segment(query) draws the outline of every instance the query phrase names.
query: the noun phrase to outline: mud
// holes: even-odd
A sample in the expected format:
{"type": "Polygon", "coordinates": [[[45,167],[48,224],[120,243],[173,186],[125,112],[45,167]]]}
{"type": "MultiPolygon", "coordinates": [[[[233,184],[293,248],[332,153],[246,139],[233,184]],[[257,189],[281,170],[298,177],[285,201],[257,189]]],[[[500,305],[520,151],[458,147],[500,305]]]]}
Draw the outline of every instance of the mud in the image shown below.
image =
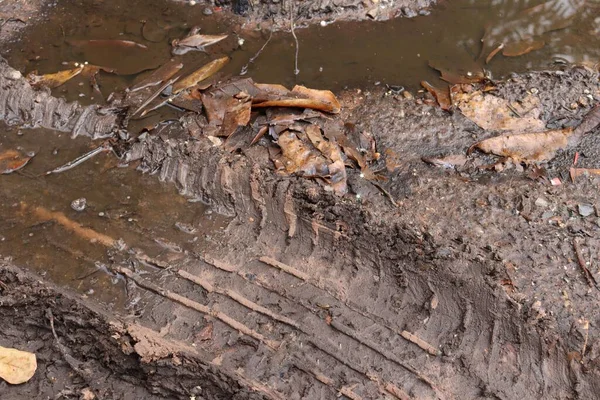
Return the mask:
{"type": "MultiPolygon", "coordinates": [[[[547,180],[515,168],[499,172],[470,170],[448,171],[429,167],[420,157],[464,153],[473,142],[489,135],[458,113],[446,114],[425,97],[416,101],[380,91],[341,93],[346,121],[374,134],[379,151],[395,151],[399,166],[382,185],[388,195],[349,169],[351,194],[339,199],[312,180],[275,176],[265,146],[244,147],[242,152],[226,153],[198,133],[184,116],[182,126],[193,131],[170,130],[157,136],[143,134],[125,153],[125,160],[175,185],[183,196],[208,203],[213,209],[233,218],[209,249],[180,251],[176,248],[148,259],[149,244],[132,251],[122,247],[108,268],[128,280],[129,316],[97,311],[119,326],[135,320],[153,340],[152,352],[136,344],[141,334],[126,327],[117,331],[131,346],[115,345],[114,330],[87,322],[72,328],[80,336],[94,328],[94,339],[67,342],[74,359],[104,369],[157,396],[227,398],[239,390],[239,398],[274,398],[331,398],[339,394],[351,398],[593,398],[600,388],[598,322],[595,306],[600,292],[585,280],[574,249],[576,241],[594,279],[600,279],[594,256],[598,250],[598,214],[581,216],[579,204],[597,204],[597,180],[588,177],[569,183],[568,174],[575,152],[584,155],[582,165],[594,167],[599,127],[544,166],[547,180]],[[561,177],[561,186],[550,186],[547,179],[561,177]],[[85,344],[101,347],[90,354],[85,344]],[[187,363],[191,350],[196,361],[187,363]]],[[[547,127],[576,126],[600,97],[598,74],[582,67],[556,72],[538,72],[515,77],[498,85],[498,95],[514,99],[533,89],[542,102],[547,127]]],[[[18,396],[22,389],[41,394],[53,390],[32,382],[6,393],[18,396]]],[[[49,350],[52,338],[46,328],[30,333],[49,350]]],[[[126,393],[128,386],[95,387],[87,382],[75,387],[126,393]]],[[[58,321],[68,321],[66,307],[54,307],[53,314],[58,321]]],[[[15,278],[5,274],[3,290],[10,292],[15,278]]],[[[25,315],[29,307],[20,303],[11,309],[25,315]]],[[[47,328],[41,306],[35,320],[47,328]]],[[[36,120],[25,112],[20,123],[36,120]]],[[[39,287],[32,280],[18,287],[39,287]]],[[[15,328],[26,324],[14,316],[15,328]]],[[[32,295],[35,304],[48,304],[32,295]]],[[[70,337],[61,328],[58,337],[70,337]]]]}
{"type": "MultiPolygon", "coordinates": [[[[31,382],[15,387],[0,381],[0,398],[87,398],[146,399],[332,399],[441,399],[596,398],[600,390],[600,320],[595,306],[600,299],[598,258],[600,221],[597,176],[569,178],[570,167],[599,168],[600,126],[542,165],[500,164],[497,170],[477,168],[477,160],[493,161],[490,157],[474,153],[465,167],[445,169],[429,166],[421,158],[465,154],[472,144],[497,133],[484,131],[459,113],[442,112],[429,95],[419,94],[416,99],[381,88],[339,91],[347,131],[372,133],[383,159],[396,159],[393,168],[377,164],[384,179],[376,185],[348,167],[350,194],[338,198],[316,180],[276,174],[268,152],[269,140],[226,151],[202,134],[203,125],[185,113],[157,133],[126,132],[119,107],[71,103],[30,87],[17,71],[0,62],[0,117],[4,123],[0,146],[29,148],[40,135],[57,138],[38,142],[68,148],[64,132],[74,136],[74,151],[109,143],[115,150],[110,172],[83,163],[81,173],[48,179],[41,176],[55,159],[40,156],[19,175],[2,177],[1,251],[13,259],[0,259],[0,344],[34,352],[38,357],[39,369],[31,382]],[[70,185],[69,178],[107,189],[90,204],[117,203],[133,190],[141,191],[100,222],[95,208],[81,215],[68,208],[71,195],[89,186],[70,185]],[[118,281],[101,296],[89,296],[87,286],[77,288],[57,276],[90,278],[81,260],[90,266],[102,261],[104,281],[118,281]],[[187,214],[204,214],[207,208],[226,217],[216,227],[203,218],[187,218],[187,214]],[[40,247],[30,258],[10,246],[21,242],[40,247]],[[159,198],[164,215],[141,210],[159,198]],[[13,264],[37,266],[40,276],[22,270],[13,264]],[[64,243],[61,253],[51,253],[41,247],[64,243]],[[145,189],[126,187],[137,176],[145,189]],[[45,181],[28,191],[26,179],[45,181]]],[[[497,84],[496,95],[515,101],[531,93],[541,100],[542,119],[548,129],[577,126],[600,99],[599,72],[583,67],[566,67],[560,70],[517,74],[497,84]]],[[[301,18],[359,17],[365,4],[346,9],[323,2],[296,11],[301,18]]],[[[287,3],[262,3],[253,9],[235,2],[223,4],[258,20],[273,12],[284,22],[287,3]]]]}

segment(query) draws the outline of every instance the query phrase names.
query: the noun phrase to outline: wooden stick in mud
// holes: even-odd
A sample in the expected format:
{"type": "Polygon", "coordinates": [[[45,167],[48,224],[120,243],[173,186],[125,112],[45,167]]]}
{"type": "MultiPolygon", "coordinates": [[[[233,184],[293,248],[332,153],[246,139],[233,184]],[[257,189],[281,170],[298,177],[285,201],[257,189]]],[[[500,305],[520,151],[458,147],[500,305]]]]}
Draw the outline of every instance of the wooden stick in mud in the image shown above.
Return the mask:
{"type": "Polygon", "coordinates": [[[430,354],[436,356],[440,356],[440,351],[436,348],[422,339],[416,335],[409,332],[405,330],[400,333],[402,337],[416,345],[430,354]]]}
{"type": "Polygon", "coordinates": [[[592,275],[586,265],[585,259],[583,257],[579,244],[575,238],[573,242],[574,249],[577,257],[578,263],[589,286],[591,287],[596,286],[597,288],[597,283],[592,275]]]}

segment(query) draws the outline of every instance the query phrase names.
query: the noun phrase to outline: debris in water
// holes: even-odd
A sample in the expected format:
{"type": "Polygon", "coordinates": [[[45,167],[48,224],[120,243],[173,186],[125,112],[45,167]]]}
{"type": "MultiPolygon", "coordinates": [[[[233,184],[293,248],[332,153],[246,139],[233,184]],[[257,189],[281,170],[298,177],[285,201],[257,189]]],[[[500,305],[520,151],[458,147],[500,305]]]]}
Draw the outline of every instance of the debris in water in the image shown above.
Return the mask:
{"type": "Polygon", "coordinates": [[[27,165],[30,160],[34,157],[34,154],[27,155],[15,150],[10,149],[0,153],[0,174],[8,174],[12,173],[21,169],[27,165]]]}
{"type": "Polygon", "coordinates": [[[13,385],[25,383],[33,377],[37,368],[37,362],[35,354],[28,352],[19,350],[12,348],[8,348],[0,346],[0,378],[8,383],[13,385]]]}
{"type": "Polygon", "coordinates": [[[183,55],[190,51],[199,51],[206,52],[205,48],[221,41],[228,37],[228,35],[205,35],[199,34],[200,28],[197,27],[192,29],[186,37],[180,40],[176,39],[172,41],[172,55],[183,55]]]}
{"type": "Polygon", "coordinates": [[[43,86],[47,87],[51,89],[60,86],[74,77],[78,75],[84,70],[84,66],[82,65],[73,69],[61,71],[54,73],[42,75],[38,75],[34,72],[28,74],[26,78],[32,86],[37,87],[43,86]]]}
{"type": "Polygon", "coordinates": [[[96,155],[100,153],[105,152],[110,150],[110,146],[106,145],[102,145],[79,157],[74,160],[67,163],[50,171],[46,172],[45,175],[55,174],[63,172],[71,169],[94,157],[96,155]]]}
{"type": "Polygon", "coordinates": [[[180,80],[173,86],[172,93],[176,94],[183,90],[190,88],[195,85],[205,80],[213,75],[226,65],[229,61],[229,57],[223,57],[212,61],[202,67],[184,78],[180,80]]]}
{"type": "Polygon", "coordinates": [[[87,201],[86,198],[82,198],[84,197],[73,200],[71,203],[71,208],[76,211],[80,212],[85,210],[87,205],[87,201]]]}

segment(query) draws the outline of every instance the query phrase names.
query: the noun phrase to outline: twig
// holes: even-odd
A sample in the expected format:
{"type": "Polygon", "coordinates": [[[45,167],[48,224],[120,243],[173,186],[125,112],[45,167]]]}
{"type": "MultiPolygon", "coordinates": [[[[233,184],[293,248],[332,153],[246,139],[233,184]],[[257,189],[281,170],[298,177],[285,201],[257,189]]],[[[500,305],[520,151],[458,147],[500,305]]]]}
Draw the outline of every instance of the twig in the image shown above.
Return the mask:
{"type": "Polygon", "coordinates": [[[249,65],[250,64],[254,63],[254,62],[267,46],[271,39],[273,34],[273,30],[270,30],[270,34],[268,38],[261,48],[260,48],[254,56],[249,59],[248,63],[245,64],[242,68],[240,74],[242,76],[247,74],[249,65]]]}
{"type": "Polygon", "coordinates": [[[440,355],[440,351],[433,346],[422,339],[416,335],[405,330],[401,332],[401,336],[407,340],[411,342],[432,355],[436,356],[440,355]]]}
{"type": "MultiPolygon", "coordinates": [[[[146,107],[156,98],[169,86],[176,82],[180,76],[171,79],[166,82],[162,85],[151,95],[131,114],[130,118],[132,118],[146,107]]],[[[152,111],[161,106],[165,104],[174,97],[169,97],[164,101],[160,103],[160,105],[142,113],[141,116],[144,116],[148,112],[152,111]]]]}
{"type": "Polygon", "coordinates": [[[573,243],[574,249],[577,257],[578,263],[582,271],[587,282],[590,287],[597,286],[597,283],[587,267],[581,251],[581,249],[575,237],[573,243]]]}
{"type": "Polygon", "coordinates": [[[54,336],[55,342],[59,351],[69,366],[83,379],[88,383],[91,378],[91,373],[82,369],[81,366],[82,362],[77,360],[72,356],[68,353],[65,346],[61,344],[55,329],[54,323],[54,319],[53,314],[49,307],[46,311],[46,315],[49,320],[50,325],[53,336],[54,336]]]}
{"type": "Polygon", "coordinates": [[[106,145],[100,146],[65,164],[52,170],[45,173],[45,175],[55,174],[64,172],[73,168],[92,158],[98,154],[110,150],[110,146],[106,145]]]}
{"type": "Polygon", "coordinates": [[[299,47],[299,43],[297,37],[295,33],[294,14],[294,3],[293,5],[294,0],[290,0],[290,20],[291,32],[295,41],[295,65],[294,74],[297,75],[299,74],[298,63],[299,47]]]}
{"type": "Polygon", "coordinates": [[[378,183],[374,181],[371,181],[372,184],[376,187],[384,194],[387,196],[391,203],[394,207],[398,207],[398,205],[393,197],[390,192],[386,190],[383,186],[378,183]]]}

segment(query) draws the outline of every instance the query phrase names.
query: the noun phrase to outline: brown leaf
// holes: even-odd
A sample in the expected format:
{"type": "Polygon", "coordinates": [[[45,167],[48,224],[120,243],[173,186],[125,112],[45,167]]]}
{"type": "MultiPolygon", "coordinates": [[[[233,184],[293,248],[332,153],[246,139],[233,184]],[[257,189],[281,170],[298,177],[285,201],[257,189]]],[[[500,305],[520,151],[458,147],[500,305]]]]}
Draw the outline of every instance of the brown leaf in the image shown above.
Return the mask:
{"type": "MultiPolygon", "coordinates": [[[[331,91],[310,89],[302,86],[296,86],[291,92],[283,93],[284,87],[277,85],[270,85],[269,90],[276,93],[266,92],[266,94],[272,94],[272,96],[266,96],[267,100],[262,101],[264,97],[257,97],[253,98],[253,107],[261,108],[268,107],[288,107],[307,108],[332,113],[339,113],[341,110],[341,106],[334,94],[331,91]]],[[[257,85],[259,88],[265,85],[257,85]]]]}
{"type": "Polygon", "coordinates": [[[186,77],[176,82],[173,86],[172,92],[176,94],[183,90],[194,86],[213,75],[226,65],[229,61],[229,57],[221,57],[223,58],[216,59],[210,62],[186,77]]]}
{"type": "Polygon", "coordinates": [[[0,174],[9,174],[18,170],[22,168],[31,160],[32,156],[28,156],[21,153],[15,150],[6,150],[0,154],[0,174]]]}
{"type": "Polygon", "coordinates": [[[102,48],[106,47],[119,48],[134,48],[147,49],[147,46],[137,43],[133,41],[125,40],[104,40],[68,40],[67,43],[73,46],[78,47],[83,47],[92,46],[102,48]]]}
{"type": "Polygon", "coordinates": [[[533,162],[539,162],[549,160],[554,157],[557,150],[565,148],[568,144],[569,138],[574,131],[570,128],[558,130],[550,130],[545,132],[520,134],[513,134],[503,135],[484,140],[473,145],[469,150],[478,149],[484,152],[510,158],[516,161],[533,162]]]}
{"type": "Polygon", "coordinates": [[[483,93],[476,91],[469,93],[453,91],[452,95],[453,101],[464,115],[482,128],[488,130],[509,130],[513,132],[531,132],[542,131],[546,124],[538,118],[542,109],[538,98],[532,95],[527,96],[519,102],[510,102],[502,98],[487,93],[483,93]]]}
{"type": "Polygon", "coordinates": [[[429,61],[429,66],[441,73],[440,79],[441,79],[451,84],[459,84],[478,83],[486,80],[484,72],[481,67],[475,64],[472,65],[470,70],[459,69],[454,66],[445,66],[437,61],[429,61]]]}
{"type": "Polygon", "coordinates": [[[73,69],[61,71],[55,73],[42,75],[37,75],[32,73],[27,76],[27,79],[31,85],[35,87],[44,86],[52,89],[60,86],[74,77],[80,74],[83,70],[85,66],[80,66],[73,69]]]}
{"type": "Polygon", "coordinates": [[[146,75],[136,78],[133,85],[130,89],[131,93],[132,92],[154,86],[158,85],[163,82],[165,82],[171,78],[179,71],[183,68],[183,63],[175,60],[171,60],[163,65],[157,69],[146,75]]]}
{"type": "Polygon", "coordinates": [[[210,35],[196,34],[192,34],[180,40],[175,39],[172,43],[173,48],[171,53],[174,55],[181,55],[185,54],[190,51],[205,51],[206,47],[213,45],[223,40],[229,36],[227,35],[210,35]]]}
{"type": "Polygon", "coordinates": [[[283,162],[286,172],[290,174],[299,173],[306,176],[315,177],[324,177],[329,175],[329,170],[327,166],[327,161],[322,155],[311,149],[311,147],[298,138],[294,132],[288,130],[283,132],[279,137],[277,143],[281,147],[283,158],[283,162]]]}
{"type": "Polygon", "coordinates": [[[443,168],[450,169],[457,167],[462,167],[467,162],[467,158],[461,154],[459,155],[450,155],[443,157],[437,158],[427,157],[423,157],[422,160],[424,162],[430,164],[434,166],[443,168]]]}
{"type": "Polygon", "coordinates": [[[231,99],[235,104],[226,110],[224,117],[220,136],[228,137],[239,127],[246,126],[250,120],[251,114],[251,102],[249,99],[245,100],[231,99]]]}
{"type": "Polygon", "coordinates": [[[26,382],[32,378],[37,368],[37,363],[35,354],[11,348],[0,347],[0,377],[10,384],[20,384],[26,382]]]}
{"type": "Polygon", "coordinates": [[[421,81],[421,85],[430,93],[434,96],[440,106],[444,110],[450,110],[452,106],[452,102],[450,96],[450,92],[448,87],[443,88],[435,87],[426,81],[421,81]]]}

